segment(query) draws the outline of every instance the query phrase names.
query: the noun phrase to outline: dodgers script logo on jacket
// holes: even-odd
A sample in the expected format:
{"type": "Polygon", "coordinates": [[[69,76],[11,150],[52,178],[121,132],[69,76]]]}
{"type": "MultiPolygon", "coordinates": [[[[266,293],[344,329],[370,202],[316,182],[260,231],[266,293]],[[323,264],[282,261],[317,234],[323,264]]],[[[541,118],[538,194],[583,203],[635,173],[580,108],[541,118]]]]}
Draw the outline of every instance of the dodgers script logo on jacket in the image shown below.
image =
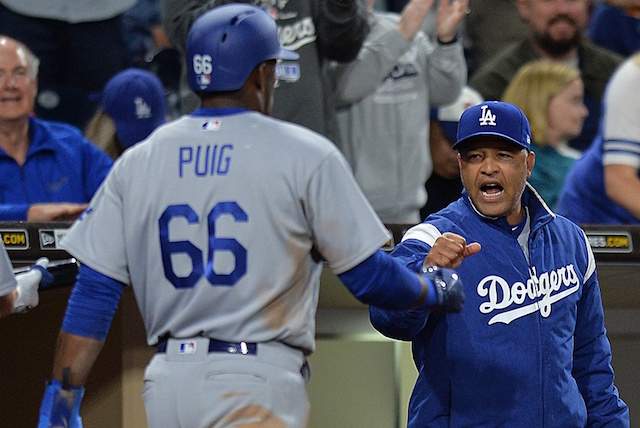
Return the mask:
{"type": "Polygon", "coordinates": [[[542,316],[546,318],[550,315],[553,304],[578,291],[580,282],[572,264],[548,272],[544,272],[538,276],[534,266],[530,271],[531,277],[524,283],[519,281],[510,285],[504,278],[496,275],[490,275],[484,278],[478,283],[477,292],[480,297],[485,297],[489,300],[479,306],[480,313],[489,314],[495,311],[499,312],[488,321],[489,326],[495,323],[508,324],[514,320],[535,312],[539,311],[542,316]],[[526,301],[534,301],[528,304],[522,304],[526,301]]]}

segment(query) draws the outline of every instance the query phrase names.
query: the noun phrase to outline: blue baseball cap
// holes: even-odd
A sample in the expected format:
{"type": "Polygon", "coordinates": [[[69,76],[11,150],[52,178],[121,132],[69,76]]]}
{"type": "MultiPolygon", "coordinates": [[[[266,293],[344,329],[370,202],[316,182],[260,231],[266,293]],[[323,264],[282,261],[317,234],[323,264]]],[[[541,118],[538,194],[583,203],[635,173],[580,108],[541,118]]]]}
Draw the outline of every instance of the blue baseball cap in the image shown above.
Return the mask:
{"type": "Polygon", "coordinates": [[[462,143],[474,137],[481,136],[495,136],[503,138],[529,150],[531,142],[531,134],[529,122],[523,112],[516,106],[509,103],[498,101],[488,101],[471,107],[464,111],[459,122],[456,143],[452,146],[455,149],[459,148],[462,143]]]}
{"type": "Polygon", "coordinates": [[[129,68],[115,75],[106,85],[103,91],[102,105],[103,109],[114,121],[117,136],[124,146],[129,147],[143,140],[157,127],[167,121],[167,103],[164,88],[159,78],[153,73],[143,69],[129,68]]]}
{"type": "Polygon", "coordinates": [[[438,121],[446,137],[454,143],[457,139],[457,131],[460,118],[463,112],[470,107],[483,102],[482,96],[475,90],[468,86],[464,86],[460,95],[453,103],[436,108],[432,108],[430,118],[438,121]]]}

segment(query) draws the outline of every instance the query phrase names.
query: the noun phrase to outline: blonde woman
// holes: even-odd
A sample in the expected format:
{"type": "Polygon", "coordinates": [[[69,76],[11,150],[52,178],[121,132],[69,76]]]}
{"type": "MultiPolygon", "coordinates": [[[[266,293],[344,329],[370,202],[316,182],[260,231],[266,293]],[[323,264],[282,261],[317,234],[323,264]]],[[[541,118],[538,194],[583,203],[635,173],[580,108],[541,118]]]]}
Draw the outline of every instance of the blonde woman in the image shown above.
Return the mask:
{"type": "Polygon", "coordinates": [[[132,68],[116,74],[105,86],[102,96],[102,105],[96,112],[85,129],[85,137],[91,141],[114,160],[120,156],[127,148],[143,140],[158,126],[166,122],[168,113],[165,91],[159,78],[151,72],[142,69],[132,68]]]}
{"type": "Polygon", "coordinates": [[[504,92],[503,101],[517,105],[524,113],[530,121],[532,140],[531,147],[535,154],[536,166],[529,181],[551,208],[555,208],[556,203],[567,174],[582,153],[568,146],[568,141],[580,134],[588,111],[584,104],[584,84],[577,69],[562,63],[541,60],[529,63],[523,66],[514,77],[504,92]]]}

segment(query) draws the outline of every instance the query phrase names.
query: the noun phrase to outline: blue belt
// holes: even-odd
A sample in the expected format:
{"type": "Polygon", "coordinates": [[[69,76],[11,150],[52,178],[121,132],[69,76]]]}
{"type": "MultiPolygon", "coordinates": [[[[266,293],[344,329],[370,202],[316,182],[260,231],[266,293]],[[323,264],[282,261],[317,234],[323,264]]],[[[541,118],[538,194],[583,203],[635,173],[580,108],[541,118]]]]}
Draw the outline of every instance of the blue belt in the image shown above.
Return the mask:
{"type": "MultiPolygon", "coordinates": [[[[209,353],[219,352],[232,354],[255,355],[257,354],[257,343],[243,342],[226,342],[213,339],[209,339],[209,344],[208,349],[209,353]]],[[[166,353],[167,347],[167,340],[161,340],[156,346],[156,353],[166,353]]],[[[189,341],[185,338],[185,342],[189,341]]]]}

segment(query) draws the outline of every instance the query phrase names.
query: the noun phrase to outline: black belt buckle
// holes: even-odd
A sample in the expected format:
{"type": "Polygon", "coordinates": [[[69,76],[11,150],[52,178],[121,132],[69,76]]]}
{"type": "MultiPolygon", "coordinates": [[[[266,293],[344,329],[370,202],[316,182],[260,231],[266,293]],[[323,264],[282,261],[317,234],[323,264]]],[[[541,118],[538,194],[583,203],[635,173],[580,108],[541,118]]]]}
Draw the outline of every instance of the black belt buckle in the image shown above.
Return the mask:
{"type": "MultiPolygon", "coordinates": [[[[233,354],[252,355],[257,355],[257,343],[247,342],[226,342],[213,339],[209,339],[209,343],[208,352],[210,353],[217,352],[233,354]]],[[[156,346],[156,353],[166,353],[168,340],[161,340],[156,346]]]]}

